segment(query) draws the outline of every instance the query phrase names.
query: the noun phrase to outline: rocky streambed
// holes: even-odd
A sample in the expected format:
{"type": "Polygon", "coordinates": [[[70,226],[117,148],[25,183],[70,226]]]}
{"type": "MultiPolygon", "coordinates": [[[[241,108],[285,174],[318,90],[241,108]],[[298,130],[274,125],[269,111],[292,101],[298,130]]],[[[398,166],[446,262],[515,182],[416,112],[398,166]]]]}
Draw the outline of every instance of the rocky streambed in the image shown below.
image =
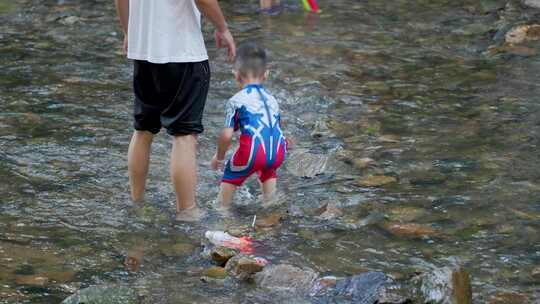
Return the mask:
{"type": "Polygon", "coordinates": [[[222,123],[224,102],[236,89],[223,53],[213,49],[210,25],[204,24],[212,63],[212,86],[205,114],[206,133],[199,138],[199,204],[210,212],[199,225],[174,224],[173,196],[167,172],[170,143],[164,134],[154,142],[147,204],[137,209],[129,202],[125,158],[131,130],[131,66],[119,53],[121,41],[112,1],[78,1],[0,0],[0,303],[76,303],[94,296],[95,302],[150,303],[342,303],[361,301],[467,303],[535,303],[539,300],[540,158],[539,41],[540,10],[536,1],[500,0],[420,1],[321,1],[322,15],[305,14],[297,1],[285,1],[285,12],[276,16],[257,15],[253,1],[221,1],[237,40],[257,39],[266,45],[271,59],[271,72],[267,87],[281,100],[287,134],[294,144],[287,166],[280,172],[279,197],[267,206],[258,202],[258,184],[253,180],[238,192],[233,219],[222,219],[213,211],[219,175],[208,169],[218,130],[222,123]],[[235,235],[250,235],[262,244],[256,253],[270,262],[251,279],[238,278],[206,253],[200,241],[206,230],[225,230],[235,235]]]}

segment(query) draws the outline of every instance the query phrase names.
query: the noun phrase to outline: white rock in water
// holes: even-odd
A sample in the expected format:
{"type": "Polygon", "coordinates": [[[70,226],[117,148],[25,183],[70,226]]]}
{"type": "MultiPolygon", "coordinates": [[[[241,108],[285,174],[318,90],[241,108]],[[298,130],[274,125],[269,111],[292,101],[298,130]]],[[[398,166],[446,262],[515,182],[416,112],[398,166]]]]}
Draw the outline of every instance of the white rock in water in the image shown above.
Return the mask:
{"type": "Polygon", "coordinates": [[[326,169],[328,161],[328,155],[317,154],[301,151],[295,151],[289,155],[287,161],[287,171],[296,176],[300,177],[304,177],[311,178],[317,175],[324,173],[326,169]]]}
{"type": "Polygon", "coordinates": [[[540,0],[524,0],[523,3],[527,6],[535,8],[540,8],[540,0]]]}

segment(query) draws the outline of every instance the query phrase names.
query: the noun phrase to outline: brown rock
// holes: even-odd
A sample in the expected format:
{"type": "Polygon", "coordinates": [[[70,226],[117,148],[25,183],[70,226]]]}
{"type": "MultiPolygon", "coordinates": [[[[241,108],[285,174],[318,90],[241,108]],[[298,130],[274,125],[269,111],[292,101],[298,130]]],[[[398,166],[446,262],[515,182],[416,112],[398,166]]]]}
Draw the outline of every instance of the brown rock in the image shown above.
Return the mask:
{"type": "Polygon", "coordinates": [[[283,217],[284,216],[280,213],[276,212],[264,218],[257,219],[255,223],[256,227],[261,228],[268,228],[279,225],[283,217]]]}
{"type": "Polygon", "coordinates": [[[228,260],[239,253],[239,251],[235,249],[230,248],[221,246],[216,246],[211,250],[210,255],[211,257],[218,265],[223,266],[227,263],[228,260]]]}
{"type": "Polygon", "coordinates": [[[325,205],[325,209],[318,217],[323,220],[328,220],[340,217],[343,215],[343,212],[337,207],[335,203],[329,203],[325,205]]]}
{"type": "Polygon", "coordinates": [[[376,175],[372,176],[368,176],[364,177],[359,180],[358,181],[358,185],[365,187],[376,187],[383,186],[388,184],[397,182],[397,180],[395,177],[382,175],[376,175]]]}
{"type": "Polygon", "coordinates": [[[540,266],[538,266],[534,268],[533,269],[531,272],[532,277],[536,279],[536,280],[540,280],[540,266]]]}
{"type": "Polygon", "coordinates": [[[506,34],[505,39],[507,43],[512,44],[518,44],[529,41],[540,40],[540,25],[535,24],[533,25],[520,25],[513,28],[506,34]]]}
{"type": "Polygon", "coordinates": [[[203,274],[205,276],[216,279],[224,279],[227,275],[225,268],[216,266],[212,266],[204,271],[203,274]]]}
{"type": "Polygon", "coordinates": [[[16,284],[21,285],[46,286],[45,285],[49,282],[49,278],[45,277],[41,275],[17,275],[15,278],[16,284]]]}
{"type": "Polygon", "coordinates": [[[230,259],[227,263],[225,267],[227,274],[236,278],[240,280],[248,280],[253,279],[254,275],[264,269],[264,265],[258,261],[252,256],[241,254],[239,254],[230,259]]]}
{"type": "Polygon", "coordinates": [[[414,223],[387,222],[383,225],[384,229],[397,236],[402,237],[415,237],[434,236],[438,235],[438,231],[433,228],[432,227],[414,223]]]}

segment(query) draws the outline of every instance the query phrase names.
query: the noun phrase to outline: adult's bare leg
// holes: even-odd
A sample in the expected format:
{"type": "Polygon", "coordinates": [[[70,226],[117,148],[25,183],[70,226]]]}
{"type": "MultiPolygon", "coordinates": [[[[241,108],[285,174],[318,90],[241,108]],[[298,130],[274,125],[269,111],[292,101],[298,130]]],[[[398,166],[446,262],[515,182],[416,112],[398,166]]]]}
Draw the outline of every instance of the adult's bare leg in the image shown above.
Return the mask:
{"type": "Polygon", "coordinates": [[[199,219],[201,215],[195,201],[195,196],[197,180],[197,165],[196,161],[197,135],[190,135],[174,136],[172,142],[171,160],[170,169],[171,177],[176,194],[176,201],[177,219],[184,221],[195,221],[199,219]]]}
{"type": "Polygon", "coordinates": [[[140,131],[136,130],[133,134],[130,143],[128,151],[128,171],[131,195],[133,202],[139,203],[143,201],[147,176],[148,172],[151,146],[154,136],[151,132],[145,131],[140,131]]]}

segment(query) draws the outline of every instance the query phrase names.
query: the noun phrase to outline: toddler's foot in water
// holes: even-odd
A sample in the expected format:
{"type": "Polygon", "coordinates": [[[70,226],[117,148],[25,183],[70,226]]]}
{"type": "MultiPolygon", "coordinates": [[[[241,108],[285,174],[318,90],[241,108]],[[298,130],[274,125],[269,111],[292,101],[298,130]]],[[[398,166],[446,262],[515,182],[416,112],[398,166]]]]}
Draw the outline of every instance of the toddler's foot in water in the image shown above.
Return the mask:
{"type": "Polygon", "coordinates": [[[187,209],[183,209],[177,212],[175,219],[176,221],[181,222],[195,222],[200,221],[200,219],[204,216],[204,212],[198,207],[194,206],[187,209]]]}

